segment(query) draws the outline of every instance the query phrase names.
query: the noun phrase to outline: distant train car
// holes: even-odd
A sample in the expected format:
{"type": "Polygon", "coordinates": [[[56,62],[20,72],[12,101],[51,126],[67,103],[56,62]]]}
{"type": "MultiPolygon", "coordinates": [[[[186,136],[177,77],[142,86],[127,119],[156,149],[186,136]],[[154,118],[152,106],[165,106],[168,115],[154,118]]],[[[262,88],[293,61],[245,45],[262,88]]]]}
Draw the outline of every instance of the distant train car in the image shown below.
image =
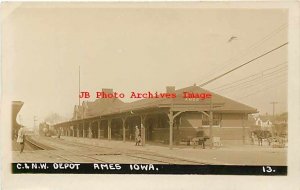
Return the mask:
{"type": "Polygon", "coordinates": [[[49,125],[45,122],[41,123],[39,125],[39,135],[42,136],[47,136],[49,129],[49,125]]]}
{"type": "Polygon", "coordinates": [[[55,129],[54,131],[52,126],[51,128],[51,125],[46,122],[42,122],[44,123],[40,123],[39,128],[39,134],[40,136],[44,136],[48,137],[56,135],[55,134],[55,129]]]}

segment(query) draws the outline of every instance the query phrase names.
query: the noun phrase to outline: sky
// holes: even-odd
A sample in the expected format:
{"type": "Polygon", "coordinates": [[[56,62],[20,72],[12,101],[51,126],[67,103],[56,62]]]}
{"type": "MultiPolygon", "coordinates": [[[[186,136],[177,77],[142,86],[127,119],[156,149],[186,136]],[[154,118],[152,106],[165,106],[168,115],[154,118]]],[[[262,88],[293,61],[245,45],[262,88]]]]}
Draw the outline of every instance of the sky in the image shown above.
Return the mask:
{"type": "MultiPolygon", "coordinates": [[[[3,84],[4,89],[10,89],[4,92],[12,100],[24,101],[24,105],[20,112],[22,123],[26,126],[33,126],[33,119],[35,115],[40,123],[47,116],[52,113],[57,113],[67,118],[71,118],[74,106],[78,101],[78,70],[79,64],[81,69],[81,91],[89,91],[94,96],[88,101],[95,101],[94,93],[104,88],[111,88],[115,91],[130,95],[130,91],[141,92],[153,91],[165,92],[166,86],[174,86],[178,89],[196,84],[198,85],[287,42],[287,11],[282,9],[221,9],[170,7],[148,7],[94,6],[62,6],[58,4],[50,6],[37,6],[33,4],[26,4],[11,10],[3,20],[2,31],[2,41],[3,65],[10,71],[5,75],[10,79],[10,84],[3,84]]],[[[281,113],[287,111],[287,45],[203,87],[207,89],[258,109],[263,114],[272,112],[272,101],[277,101],[275,113],[281,113]]],[[[123,101],[133,101],[124,97],[123,101]]]]}

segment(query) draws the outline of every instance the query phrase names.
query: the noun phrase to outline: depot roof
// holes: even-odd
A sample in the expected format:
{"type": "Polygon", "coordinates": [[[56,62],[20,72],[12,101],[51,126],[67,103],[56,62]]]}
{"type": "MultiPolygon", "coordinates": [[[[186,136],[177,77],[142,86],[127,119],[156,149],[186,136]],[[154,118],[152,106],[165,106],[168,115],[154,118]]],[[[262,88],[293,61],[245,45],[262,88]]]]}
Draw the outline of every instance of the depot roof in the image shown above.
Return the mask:
{"type": "Polygon", "coordinates": [[[225,112],[255,113],[258,111],[254,108],[249,106],[209,91],[194,85],[188,87],[176,90],[172,93],[176,93],[176,98],[149,98],[143,99],[128,103],[125,103],[119,99],[115,98],[111,99],[98,99],[93,102],[88,102],[88,113],[87,115],[91,117],[96,116],[108,115],[116,113],[129,112],[139,110],[143,110],[151,108],[168,108],[172,106],[176,107],[177,106],[186,107],[197,106],[201,106],[206,109],[212,104],[215,112],[225,112]],[[203,93],[209,93],[212,95],[212,99],[191,99],[183,98],[183,92],[196,93],[198,94],[203,93]]]}

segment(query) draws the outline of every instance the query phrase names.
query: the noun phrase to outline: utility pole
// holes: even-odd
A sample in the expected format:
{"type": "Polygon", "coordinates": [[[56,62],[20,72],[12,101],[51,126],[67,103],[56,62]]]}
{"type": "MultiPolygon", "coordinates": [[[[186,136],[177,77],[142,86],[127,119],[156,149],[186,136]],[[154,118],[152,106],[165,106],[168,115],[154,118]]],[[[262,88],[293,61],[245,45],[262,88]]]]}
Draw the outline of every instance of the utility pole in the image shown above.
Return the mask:
{"type": "Polygon", "coordinates": [[[34,123],[34,131],[37,136],[38,131],[36,127],[36,123],[37,119],[35,118],[38,117],[34,115],[33,119],[34,123]]]}
{"type": "Polygon", "coordinates": [[[35,114],[33,118],[34,120],[34,129],[36,126],[36,122],[37,120],[35,114]]]}
{"type": "MultiPolygon", "coordinates": [[[[78,106],[81,106],[80,105],[80,64],[79,66],[79,79],[78,83],[79,81],[79,87],[78,85],[79,89],[78,87],[79,92],[78,97],[78,106]]],[[[78,108],[79,108],[80,107],[78,107],[78,108]]]]}
{"type": "MultiPolygon", "coordinates": [[[[78,97],[78,113],[80,113],[80,86],[81,82],[80,84],[81,80],[80,65],[79,66],[79,75],[78,88],[79,92],[78,97]]],[[[82,120],[82,124],[83,133],[82,135],[84,139],[85,136],[85,130],[84,126],[85,128],[84,124],[85,126],[84,119],[85,106],[83,101],[82,110],[82,114],[81,118],[82,120]]]]}
{"type": "Polygon", "coordinates": [[[272,101],[274,102],[270,102],[273,106],[273,118],[274,120],[275,112],[275,104],[278,104],[278,102],[272,101]]]}
{"type": "Polygon", "coordinates": [[[210,143],[210,148],[213,148],[214,144],[213,146],[213,128],[212,130],[213,123],[213,119],[212,106],[213,108],[212,103],[212,96],[210,99],[210,104],[209,119],[209,131],[211,132],[209,132],[211,144],[210,143]]]}

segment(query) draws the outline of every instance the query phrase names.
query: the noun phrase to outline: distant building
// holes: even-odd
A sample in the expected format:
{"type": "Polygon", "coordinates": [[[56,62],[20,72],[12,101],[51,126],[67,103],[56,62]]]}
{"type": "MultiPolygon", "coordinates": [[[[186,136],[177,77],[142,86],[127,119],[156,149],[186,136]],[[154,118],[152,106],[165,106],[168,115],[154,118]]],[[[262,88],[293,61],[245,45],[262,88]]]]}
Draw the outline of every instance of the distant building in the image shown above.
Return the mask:
{"type": "Polygon", "coordinates": [[[272,123],[269,119],[268,119],[264,121],[259,117],[256,117],[255,120],[255,124],[256,126],[260,126],[261,129],[267,129],[271,128],[273,124],[272,123]]]}
{"type": "Polygon", "coordinates": [[[286,138],[288,130],[287,129],[288,125],[287,120],[288,120],[287,113],[281,113],[283,114],[272,116],[267,114],[265,115],[257,115],[250,117],[251,122],[250,126],[252,131],[255,130],[259,129],[263,130],[267,130],[271,132],[273,136],[285,136],[286,138]]]}

